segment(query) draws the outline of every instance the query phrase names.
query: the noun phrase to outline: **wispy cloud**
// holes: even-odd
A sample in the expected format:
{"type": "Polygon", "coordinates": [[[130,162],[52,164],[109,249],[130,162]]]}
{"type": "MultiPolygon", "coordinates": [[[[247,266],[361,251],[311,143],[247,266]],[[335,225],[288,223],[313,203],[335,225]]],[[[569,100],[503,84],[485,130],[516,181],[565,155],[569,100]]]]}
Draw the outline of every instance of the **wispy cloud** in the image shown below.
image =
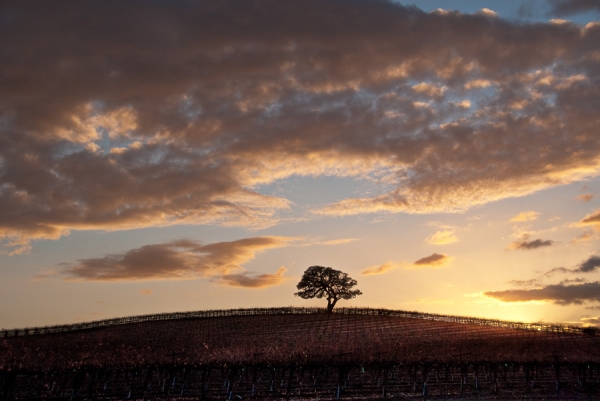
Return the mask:
{"type": "Polygon", "coordinates": [[[338,239],[325,240],[319,239],[310,239],[306,241],[299,244],[297,245],[300,246],[324,245],[341,245],[357,241],[359,239],[357,238],[340,238],[338,239]]]}
{"type": "Polygon", "coordinates": [[[508,282],[510,284],[519,287],[528,287],[539,284],[537,279],[530,279],[528,280],[512,280],[508,282]]]}
{"type": "Polygon", "coordinates": [[[366,276],[369,275],[373,275],[382,274],[394,269],[396,269],[404,266],[407,264],[404,262],[399,262],[389,261],[383,264],[371,266],[361,270],[361,274],[366,276]]]}
{"type": "Polygon", "coordinates": [[[441,245],[454,243],[458,241],[458,238],[453,230],[441,230],[436,232],[430,236],[426,238],[426,242],[436,245],[441,245]]]}
{"type": "Polygon", "coordinates": [[[600,256],[595,255],[591,255],[585,260],[576,265],[576,267],[569,269],[564,267],[560,267],[554,268],[550,270],[543,274],[544,277],[550,277],[557,273],[591,273],[595,272],[600,265],[600,256]]]}
{"type": "Polygon", "coordinates": [[[515,216],[511,218],[510,219],[511,222],[522,222],[533,221],[537,219],[540,213],[539,212],[531,211],[525,211],[527,212],[522,212],[515,216]]]}
{"type": "Polygon", "coordinates": [[[543,277],[551,277],[556,274],[559,273],[569,273],[573,271],[564,267],[555,267],[557,268],[553,268],[543,274],[543,277]]]}
{"type": "Polygon", "coordinates": [[[588,226],[590,225],[595,227],[593,228],[597,228],[600,227],[600,210],[597,210],[585,216],[579,223],[579,225],[584,226],[588,226]]]}
{"type": "Polygon", "coordinates": [[[419,267],[435,267],[442,266],[450,262],[452,258],[444,254],[433,253],[432,255],[425,257],[421,258],[414,262],[414,266],[419,267]]]}
{"type": "Polygon", "coordinates": [[[279,285],[290,278],[284,276],[286,268],[282,266],[273,274],[263,274],[257,275],[246,272],[234,274],[223,275],[218,277],[218,282],[228,286],[248,288],[262,288],[279,285]]]}
{"type": "Polygon", "coordinates": [[[577,196],[577,199],[583,202],[587,202],[591,201],[594,197],[594,196],[595,195],[587,193],[589,194],[582,194],[577,196]]]}
{"type": "Polygon", "coordinates": [[[586,231],[584,232],[572,239],[572,243],[588,242],[594,238],[594,233],[591,231],[586,231]]]}

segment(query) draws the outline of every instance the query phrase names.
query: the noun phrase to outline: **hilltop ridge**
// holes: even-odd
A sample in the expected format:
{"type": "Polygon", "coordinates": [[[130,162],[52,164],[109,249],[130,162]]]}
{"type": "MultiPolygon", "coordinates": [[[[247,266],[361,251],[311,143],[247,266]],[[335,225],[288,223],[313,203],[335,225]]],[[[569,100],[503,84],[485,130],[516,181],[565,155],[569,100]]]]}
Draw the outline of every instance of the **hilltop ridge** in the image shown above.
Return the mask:
{"type": "Polygon", "coordinates": [[[514,322],[381,309],[341,308],[332,313],[325,313],[319,308],[290,308],[217,310],[139,316],[61,326],[5,331],[0,343],[0,394],[19,394],[19,399],[39,399],[41,392],[28,396],[28,388],[53,388],[43,395],[50,400],[54,390],[59,400],[68,391],[88,396],[107,394],[119,398],[128,392],[141,399],[151,395],[159,400],[175,388],[182,396],[210,398],[223,392],[214,382],[228,383],[226,394],[236,389],[240,395],[271,398],[309,392],[322,398],[342,391],[341,377],[345,394],[364,394],[393,391],[405,393],[409,389],[452,394],[467,391],[482,391],[484,381],[487,391],[497,392],[503,377],[503,388],[522,392],[521,385],[528,389],[535,383],[543,394],[555,387],[572,391],[597,391],[596,383],[600,378],[600,338],[595,331],[579,327],[514,322]],[[273,380],[280,381],[285,390],[277,390],[273,380]],[[52,384],[64,382],[58,391],[52,384]],[[308,385],[306,375],[310,375],[313,385],[308,385]],[[435,374],[437,388],[431,383],[435,374]]]}
{"type": "MultiPolygon", "coordinates": [[[[293,307],[288,307],[216,309],[210,310],[189,311],[181,312],[170,312],[103,319],[79,323],[75,323],[7,329],[0,330],[0,338],[24,335],[54,333],[90,329],[150,321],[160,321],[195,318],[237,316],[294,314],[311,314],[326,313],[326,308],[310,307],[293,307]]],[[[589,334],[597,329],[594,327],[585,327],[569,324],[534,322],[524,322],[467,316],[438,314],[415,311],[398,310],[383,308],[353,307],[346,308],[335,308],[332,313],[341,314],[351,314],[393,316],[460,323],[469,323],[499,327],[560,332],[580,332],[589,334]]]]}

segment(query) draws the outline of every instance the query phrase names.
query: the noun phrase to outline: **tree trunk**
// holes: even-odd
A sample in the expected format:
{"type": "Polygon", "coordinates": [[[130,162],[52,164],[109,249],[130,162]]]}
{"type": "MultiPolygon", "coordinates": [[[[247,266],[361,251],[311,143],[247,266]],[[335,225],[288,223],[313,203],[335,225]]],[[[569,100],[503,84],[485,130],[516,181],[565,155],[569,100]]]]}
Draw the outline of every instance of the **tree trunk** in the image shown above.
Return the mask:
{"type": "Polygon", "coordinates": [[[333,309],[334,308],[336,303],[337,303],[337,299],[333,298],[328,298],[327,313],[332,313],[333,309]]]}

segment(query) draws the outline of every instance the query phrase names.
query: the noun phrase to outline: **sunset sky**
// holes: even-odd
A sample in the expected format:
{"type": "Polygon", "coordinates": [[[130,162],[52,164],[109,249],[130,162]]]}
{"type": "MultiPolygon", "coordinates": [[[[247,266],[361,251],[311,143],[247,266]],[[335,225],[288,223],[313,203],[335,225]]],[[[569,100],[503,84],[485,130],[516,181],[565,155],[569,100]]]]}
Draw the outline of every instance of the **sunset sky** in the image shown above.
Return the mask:
{"type": "Polygon", "coordinates": [[[293,296],[303,271],[311,265],[331,266],[354,277],[364,295],[337,305],[377,307],[517,320],[600,325],[600,3],[596,0],[415,1],[351,0],[151,1],[8,1],[0,9],[0,328],[49,325],[140,314],[208,309],[284,306],[326,306],[325,300],[305,300],[293,296]]]}

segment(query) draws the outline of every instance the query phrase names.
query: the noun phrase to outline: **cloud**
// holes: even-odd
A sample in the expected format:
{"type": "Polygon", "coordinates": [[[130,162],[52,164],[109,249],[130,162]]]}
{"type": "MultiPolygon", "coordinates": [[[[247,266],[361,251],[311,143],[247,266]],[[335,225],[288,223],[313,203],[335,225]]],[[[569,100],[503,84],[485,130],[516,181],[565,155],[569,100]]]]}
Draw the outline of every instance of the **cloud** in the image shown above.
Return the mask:
{"type": "Polygon", "coordinates": [[[563,19],[551,19],[549,22],[550,24],[559,25],[567,24],[571,23],[571,21],[563,19]]]}
{"type": "Polygon", "coordinates": [[[474,80],[467,82],[464,86],[464,88],[468,90],[470,89],[474,89],[485,88],[490,86],[493,84],[489,81],[484,79],[474,79],[474,80]]]}
{"type": "MultiPolygon", "coordinates": [[[[590,269],[589,266],[595,264],[593,260],[590,262],[583,262],[578,266],[582,266],[586,263],[587,270],[582,270],[579,268],[570,269],[563,267],[559,267],[553,268],[542,274],[536,278],[525,280],[511,280],[507,282],[513,286],[522,287],[538,287],[543,286],[543,280],[552,277],[557,274],[566,274],[581,273],[592,272],[594,268],[590,269]]],[[[565,279],[559,282],[561,285],[573,283],[582,283],[586,281],[585,279],[581,278],[575,278],[573,279],[565,279]]]]}
{"type": "Polygon", "coordinates": [[[564,267],[556,267],[558,268],[553,268],[545,273],[544,272],[543,277],[550,277],[557,273],[569,273],[573,271],[564,267]]]}
{"type": "MultiPolygon", "coordinates": [[[[600,268],[600,257],[596,256],[590,256],[588,259],[578,264],[576,268],[570,269],[563,267],[559,267],[553,268],[544,273],[538,278],[527,280],[511,280],[509,283],[516,286],[534,286],[541,285],[542,280],[548,278],[552,277],[557,274],[589,273],[594,273],[599,266],[600,268]]],[[[567,279],[561,281],[561,284],[586,281],[585,279],[579,278],[567,279]]]]}
{"type": "Polygon", "coordinates": [[[537,279],[531,279],[529,280],[512,280],[507,283],[520,287],[528,287],[539,284],[537,279]]]}
{"type": "Polygon", "coordinates": [[[57,275],[69,280],[86,281],[124,281],[191,279],[217,277],[221,283],[228,285],[254,287],[273,285],[282,281],[284,269],[280,269],[276,274],[252,275],[243,269],[242,264],[254,258],[256,253],[272,248],[283,247],[295,239],[287,237],[252,237],[229,242],[220,242],[205,245],[195,241],[185,239],[159,244],[147,245],[118,254],[111,254],[97,258],[80,259],[75,263],[62,263],[59,270],[42,275],[46,277],[57,275]]]}
{"type": "Polygon", "coordinates": [[[324,240],[320,238],[303,238],[301,242],[297,243],[296,246],[305,247],[317,245],[323,245],[328,246],[337,245],[341,245],[357,241],[359,238],[341,238],[328,240],[324,240]]]}
{"type": "Polygon", "coordinates": [[[537,249],[543,247],[551,246],[555,242],[551,240],[547,240],[537,239],[529,241],[529,235],[525,235],[522,239],[514,242],[509,245],[508,249],[512,249],[531,250],[537,249]]]}
{"type": "Polygon", "coordinates": [[[506,302],[546,301],[549,301],[560,305],[579,304],[586,302],[600,302],[600,282],[587,283],[571,285],[560,284],[550,285],[535,289],[521,290],[490,291],[483,293],[487,296],[506,302]]]}
{"type": "Polygon", "coordinates": [[[532,211],[528,211],[526,212],[522,212],[515,216],[510,219],[509,221],[514,222],[521,222],[532,221],[536,220],[540,213],[538,212],[532,211]]]}
{"type": "Polygon", "coordinates": [[[32,240],[57,239],[75,230],[118,230],[186,224],[215,224],[256,229],[278,224],[290,213],[298,213],[290,199],[264,193],[266,185],[294,176],[387,179],[376,196],[361,193],[309,211],[324,215],[351,215],[363,213],[424,213],[457,212],[502,199],[516,197],[600,174],[600,139],[591,128],[599,125],[600,88],[594,84],[600,75],[597,58],[600,28],[593,24],[583,29],[574,24],[524,23],[502,19],[486,9],[472,15],[455,12],[427,12],[390,1],[276,0],[177,2],[151,2],[142,11],[133,3],[110,0],[83,5],[69,2],[54,4],[36,0],[29,2],[10,1],[3,10],[12,20],[3,25],[5,59],[0,64],[1,98],[0,113],[0,242],[13,253],[27,252],[32,240]],[[473,41],[472,31],[482,40],[473,41]]]}
{"type": "Polygon", "coordinates": [[[428,83],[422,82],[420,83],[412,86],[411,88],[416,92],[420,93],[425,94],[432,97],[441,97],[446,89],[445,87],[438,87],[428,83]]]}
{"type": "Polygon", "coordinates": [[[592,194],[582,194],[578,196],[577,195],[577,199],[583,202],[588,202],[594,198],[594,195],[592,194]]]}
{"type": "Polygon", "coordinates": [[[440,230],[442,231],[437,231],[426,239],[426,243],[427,242],[431,244],[440,245],[453,243],[458,241],[456,234],[451,230],[440,230]]]}
{"type": "MultiPolygon", "coordinates": [[[[570,269],[563,267],[556,267],[542,274],[537,278],[530,279],[526,280],[511,280],[507,282],[513,286],[522,287],[538,287],[543,285],[542,283],[544,279],[552,277],[557,274],[561,274],[578,273],[583,272],[578,269],[570,269]]],[[[585,281],[585,279],[577,278],[573,279],[566,279],[561,281],[560,284],[575,283],[580,283],[585,281]]]]}
{"type": "Polygon", "coordinates": [[[444,254],[433,253],[432,255],[422,258],[414,262],[414,265],[421,267],[421,266],[425,267],[430,266],[434,267],[435,266],[441,266],[446,264],[450,262],[452,258],[444,254]]]}
{"type": "Polygon", "coordinates": [[[470,108],[471,106],[471,101],[466,99],[459,102],[454,102],[454,104],[459,106],[463,108],[470,108]]]}
{"type": "Polygon", "coordinates": [[[558,284],[565,285],[563,284],[580,283],[585,283],[587,280],[583,278],[576,278],[572,279],[567,279],[563,280],[558,284]]]}
{"type": "Polygon", "coordinates": [[[594,236],[593,232],[589,231],[586,231],[574,238],[573,239],[571,242],[574,243],[585,242],[589,241],[594,238],[594,236]]]}
{"type": "Polygon", "coordinates": [[[591,256],[586,260],[580,263],[576,269],[574,269],[574,272],[579,272],[588,273],[596,271],[597,268],[600,267],[600,257],[598,256],[592,255],[594,256],[591,256]]]}
{"type": "Polygon", "coordinates": [[[218,277],[218,282],[227,286],[249,288],[262,288],[279,285],[290,278],[283,276],[286,270],[286,268],[282,266],[273,274],[252,275],[247,272],[242,273],[225,275],[218,277]]]}
{"type": "Polygon", "coordinates": [[[583,226],[590,225],[596,226],[600,225],[600,210],[597,210],[592,213],[585,216],[579,223],[579,225],[583,226]]]}
{"type": "Polygon", "coordinates": [[[389,261],[383,264],[371,266],[361,270],[361,274],[366,276],[369,275],[373,275],[382,274],[387,272],[391,270],[399,268],[405,265],[405,262],[399,262],[389,261]]]}
{"type": "Polygon", "coordinates": [[[576,14],[592,11],[600,12],[600,4],[595,0],[549,0],[551,7],[550,15],[566,16],[576,14]]]}
{"type": "Polygon", "coordinates": [[[600,325],[600,316],[596,316],[598,317],[584,317],[580,318],[580,320],[585,326],[594,325],[600,325]]]}
{"type": "Polygon", "coordinates": [[[149,289],[142,289],[141,291],[140,289],[140,294],[143,295],[152,295],[153,293],[153,291],[149,289]]]}
{"type": "Polygon", "coordinates": [[[357,238],[342,238],[340,239],[326,240],[321,242],[317,242],[314,244],[323,245],[337,245],[344,244],[356,241],[359,239],[357,238]]]}
{"type": "Polygon", "coordinates": [[[482,8],[476,12],[476,14],[480,14],[489,17],[498,17],[498,13],[490,9],[486,8],[482,8]]]}

